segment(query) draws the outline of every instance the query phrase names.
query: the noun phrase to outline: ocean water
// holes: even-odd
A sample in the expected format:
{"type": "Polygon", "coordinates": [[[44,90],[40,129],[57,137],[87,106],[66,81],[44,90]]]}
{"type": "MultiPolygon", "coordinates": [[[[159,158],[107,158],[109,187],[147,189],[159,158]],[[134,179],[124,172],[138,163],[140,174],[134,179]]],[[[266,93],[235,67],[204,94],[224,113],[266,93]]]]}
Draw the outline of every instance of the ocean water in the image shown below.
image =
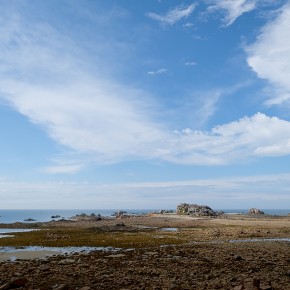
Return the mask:
{"type": "MultiPolygon", "coordinates": [[[[284,216],[288,216],[286,215],[290,214],[290,209],[261,209],[265,214],[271,215],[284,216]]],[[[221,211],[222,211],[226,213],[238,213],[247,214],[249,209],[216,209],[214,210],[221,211]]]]}
{"type": "MultiPolygon", "coordinates": [[[[57,219],[52,219],[52,215],[53,216],[59,215],[61,219],[62,218],[68,219],[75,215],[84,213],[89,214],[93,213],[96,214],[101,214],[101,216],[107,217],[120,210],[120,209],[84,209],[86,210],[78,209],[49,209],[41,210],[43,209],[25,210],[10,210],[0,209],[0,223],[8,223],[21,222],[25,222],[24,220],[28,219],[32,219],[38,222],[45,222],[53,220],[59,220],[57,219]]],[[[157,211],[156,209],[129,209],[131,210],[121,209],[124,211],[131,214],[140,214],[157,211]]]]}
{"type": "MultiPolygon", "coordinates": [[[[33,219],[38,222],[45,222],[54,220],[50,217],[58,215],[62,218],[68,219],[73,216],[83,213],[88,214],[94,213],[95,214],[100,214],[106,217],[111,216],[115,212],[121,209],[93,209],[88,210],[74,209],[65,209],[61,210],[57,209],[48,209],[42,210],[38,209],[30,210],[0,210],[0,223],[24,222],[25,219],[33,219]]],[[[274,209],[262,209],[266,214],[284,216],[288,215],[290,213],[290,209],[280,209],[282,210],[274,209]]],[[[122,209],[129,214],[145,214],[151,212],[159,212],[159,209],[122,209]]],[[[248,209],[214,209],[219,211],[223,211],[226,213],[247,213],[248,209]]]]}

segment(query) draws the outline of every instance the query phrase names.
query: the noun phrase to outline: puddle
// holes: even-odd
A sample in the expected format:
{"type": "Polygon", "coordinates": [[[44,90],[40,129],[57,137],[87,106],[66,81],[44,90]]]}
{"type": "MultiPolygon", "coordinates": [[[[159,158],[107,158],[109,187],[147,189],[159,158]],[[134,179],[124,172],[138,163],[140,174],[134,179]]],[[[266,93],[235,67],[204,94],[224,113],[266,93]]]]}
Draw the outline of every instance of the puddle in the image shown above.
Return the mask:
{"type": "Polygon", "coordinates": [[[290,238],[256,238],[252,239],[248,239],[234,240],[230,240],[227,242],[236,243],[241,243],[245,242],[243,243],[250,242],[265,242],[270,241],[268,242],[283,241],[290,242],[290,238]]]}
{"type": "Polygon", "coordinates": [[[0,238],[7,238],[11,237],[9,238],[16,237],[13,235],[7,235],[3,234],[5,235],[1,234],[0,233],[0,238]]]}
{"type": "Polygon", "coordinates": [[[174,228],[168,227],[170,228],[161,228],[162,231],[173,232],[177,232],[178,230],[178,228],[174,228]]]}
{"type": "Polygon", "coordinates": [[[162,231],[175,232],[179,231],[178,230],[178,228],[168,227],[164,228],[160,228],[152,226],[148,226],[138,225],[138,228],[143,229],[155,229],[159,230],[158,229],[162,231]]]}
{"type": "Polygon", "coordinates": [[[94,251],[117,251],[121,250],[119,248],[107,247],[85,247],[87,246],[79,247],[47,247],[33,246],[30,246],[26,247],[0,247],[0,253],[7,252],[28,252],[45,251],[58,252],[63,254],[82,253],[88,253],[94,251]]]}
{"type": "Polygon", "coordinates": [[[18,229],[0,228],[0,238],[10,238],[15,237],[14,235],[10,235],[11,233],[15,233],[26,232],[36,231],[38,229],[18,229]]]}
{"type": "Polygon", "coordinates": [[[13,228],[15,229],[4,228],[0,228],[0,235],[3,234],[13,233],[26,232],[35,231],[38,229],[17,229],[13,228]]]}
{"type": "Polygon", "coordinates": [[[87,254],[94,251],[101,251],[116,252],[122,250],[118,248],[108,247],[48,247],[30,246],[28,247],[0,247],[0,262],[7,261],[13,262],[18,260],[39,259],[45,259],[49,257],[57,255],[61,255],[65,256],[76,253],[87,254]]]}

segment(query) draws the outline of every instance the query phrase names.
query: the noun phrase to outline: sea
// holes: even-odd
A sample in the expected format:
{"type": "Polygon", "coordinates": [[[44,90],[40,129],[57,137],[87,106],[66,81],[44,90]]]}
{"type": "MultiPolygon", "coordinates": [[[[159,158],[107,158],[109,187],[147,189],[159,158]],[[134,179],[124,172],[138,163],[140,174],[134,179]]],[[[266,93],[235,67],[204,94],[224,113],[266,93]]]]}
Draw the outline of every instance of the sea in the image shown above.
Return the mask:
{"type": "MultiPolygon", "coordinates": [[[[53,220],[64,219],[69,219],[72,217],[83,213],[88,214],[99,214],[104,217],[110,217],[121,209],[58,209],[35,209],[19,210],[21,209],[14,210],[0,209],[0,223],[27,222],[26,219],[32,219],[31,223],[34,222],[45,222],[53,220]],[[58,216],[58,218],[53,218],[53,216],[58,216]]],[[[282,216],[286,216],[290,213],[290,209],[262,209],[265,214],[282,216]]],[[[146,214],[152,212],[159,212],[159,209],[122,209],[129,214],[146,214]]],[[[226,213],[237,214],[243,214],[247,213],[248,209],[214,209],[217,211],[222,211],[226,213]]],[[[175,211],[174,209],[169,209],[175,211]]]]}

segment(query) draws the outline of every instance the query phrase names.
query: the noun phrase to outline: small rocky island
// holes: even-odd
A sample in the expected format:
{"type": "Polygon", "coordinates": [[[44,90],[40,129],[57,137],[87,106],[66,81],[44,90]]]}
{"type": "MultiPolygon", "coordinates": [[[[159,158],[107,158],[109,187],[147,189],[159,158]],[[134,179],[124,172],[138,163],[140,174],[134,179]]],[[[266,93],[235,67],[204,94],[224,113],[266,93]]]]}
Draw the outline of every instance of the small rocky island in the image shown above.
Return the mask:
{"type": "Polygon", "coordinates": [[[216,216],[219,214],[209,207],[210,206],[193,204],[181,203],[183,204],[179,204],[177,207],[176,213],[180,215],[185,215],[198,216],[216,216]]]}
{"type": "Polygon", "coordinates": [[[262,215],[265,213],[261,210],[256,208],[251,208],[250,210],[249,208],[248,214],[253,215],[262,215]]]}

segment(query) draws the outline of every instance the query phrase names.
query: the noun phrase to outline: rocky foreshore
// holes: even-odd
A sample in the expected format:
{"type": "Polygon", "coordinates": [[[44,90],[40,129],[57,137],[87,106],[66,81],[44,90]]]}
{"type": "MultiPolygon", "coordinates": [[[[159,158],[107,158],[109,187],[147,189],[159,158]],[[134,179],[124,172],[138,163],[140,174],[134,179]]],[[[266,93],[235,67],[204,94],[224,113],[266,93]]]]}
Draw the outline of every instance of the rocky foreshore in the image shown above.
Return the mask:
{"type": "Polygon", "coordinates": [[[258,289],[262,290],[281,289],[285,290],[289,289],[290,274],[289,269],[289,244],[279,243],[272,245],[268,243],[243,245],[242,244],[207,244],[158,247],[124,250],[115,252],[99,251],[88,254],[75,254],[67,257],[57,256],[44,260],[21,261],[0,263],[0,290],[16,288],[29,289],[80,289],[84,290],[95,289],[196,289],[258,289]]]}
{"type": "Polygon", "coordinates": [[[290,217],[279,217],[247,215],[219,215],[214,218],[210,216],[196,216],[167,213],[155,214],[148,215],[112,218],[92,219],[84,217],[74,221],[67,220],[36,224],[39,230],[34,232],[21,233],[14,238],[0,239],[0,245],[13,245],[24,246],[37,241],[38,245],[47,246],[111,246],[121,249],[112,251],[107,250],[54,256],[46,259],[30,259],[29,255],[18,260],[0,262],[0,290],[17,288],[22,289],[80,289],[84,290],[95,289],[172,289],[193,289],[276,290],[285,290],[290,289],[290,261],[289,240],[269,240],[269,238],[290,238],[290,217]],[[250,242],[255,238],[257,242],[250,242]]]}

